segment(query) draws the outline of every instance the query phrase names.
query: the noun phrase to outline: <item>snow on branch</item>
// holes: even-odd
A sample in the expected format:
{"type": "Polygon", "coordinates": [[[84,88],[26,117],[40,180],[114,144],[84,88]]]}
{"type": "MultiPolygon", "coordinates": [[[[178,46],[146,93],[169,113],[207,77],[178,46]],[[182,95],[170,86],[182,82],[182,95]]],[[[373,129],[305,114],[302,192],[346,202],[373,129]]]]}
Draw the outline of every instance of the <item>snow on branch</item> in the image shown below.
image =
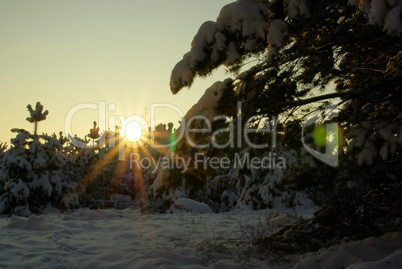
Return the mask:
{"type": "Polygon", "coordinates": [[[402,30],[400,18],[400,14],[402,6],[402,1],[398,0],[349,0],[349,4],[356,6],[360,9],[359,10],[366,13],[369,19],[369,23],[375,25],[379,25],[383,27],[383,30],[387,32],[388,34],[400,36],[402,30]]]}
{"type": "Polygon", "coordinates": [[[204,76],[211,72],[222,64],[231,65],[240,61],[241,57],[244,53],[256,51],[262,43],[266,44],[268,14],[270,2],[264,0],[238,0],[238,1],[227,5],[222,8],[216,22],[208,21],[201,25],[191,44],[191,50],[183,56],[182,60],[176,64],[171,74],[170,87],[172,92],[176,93],[184,87],[191,86],[193,80],[196,75],[204,76]]]}
{"type": "MultiPolygon", "coordinates": [[[[191,86],[196,75],[205,76],[221,65],[231,66],[238,64],[249,55],[268,51],[267,60],[269,60],[275,55],[289,42],[289,24],[300,18],[314,17],[312,5],[318,5],[318,2],[303,0],[239,0],[223,7],[216,21],[208,21],[201,25],[191,44],[191,50],[183,56],[182,60],[176,64],[172,71],[170,82],[171,91],[175,94],[183,88],[191,86]],[[274,11],[278,9],[282,11],[277,14],[274,11]]],[[[398,0],[348,0],[349,5],[356,5],[356,12],[363,12],[367,14],[368,23],[380,26],[388,34],[400,36],[402,29],[400,19],[400,14],[402,6],[402,1],[398,0]]]]}

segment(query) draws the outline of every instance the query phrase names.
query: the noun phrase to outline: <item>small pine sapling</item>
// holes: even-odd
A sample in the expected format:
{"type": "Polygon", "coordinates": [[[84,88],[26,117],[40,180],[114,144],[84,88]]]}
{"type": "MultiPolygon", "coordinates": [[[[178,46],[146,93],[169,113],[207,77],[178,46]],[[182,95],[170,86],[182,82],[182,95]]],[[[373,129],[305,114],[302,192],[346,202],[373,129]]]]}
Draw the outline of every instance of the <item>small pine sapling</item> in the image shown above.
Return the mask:
{"type": "Polygon", "coordinates": [[[27,108],[30,114],[30,117],[28,117],[25,119],[31,123],[34,123],[34,135],[37,136],[38,123],[41,121],[45,120],[48,114],[49,114],[48,110],[45,110],[43,113],[43,106],[40,102],[36,102],[35,111],[29,103],[27,107],[27,108]]]}
{"type": "MultiPolygon", "coordinates": [[[[68,208],[78,203],[78,196],[76,193],[76,185],[69,160],[63,151],[63,144],[65,139],[60,140],[55,137],[44,135],[37,135],[37,126],[38,122],[46,119],[48,111],[43,112],[43,106],[38,102],[34,111],[29,104],[28,109],[31,115],[27,120],[35,125],[35,135],[23,129],[12,129],[11,131],[17,134],[15,138],[11,139],[12,146],[4,153],[0,151],[1,156],[0,161],[0,214],[22,214],[27,215],[31,212],[40,213],[49,205],[53,207],[64,209],[68,208]]],[[[0,149],[5,149],[7,146],[0,143],[0,149]]]]}
{"type": "Polygon", "coordinates": [[[95,145],[95,139],[100,138],[100,134],[99,133],[100,129],[101,128],[97,127],[97,122],[95,121],[93,122],[94,126],[91,130],[90,128],[90,134],[89,132],[88,137],[92,139],[93,145],[94,147],[95,145]]]}

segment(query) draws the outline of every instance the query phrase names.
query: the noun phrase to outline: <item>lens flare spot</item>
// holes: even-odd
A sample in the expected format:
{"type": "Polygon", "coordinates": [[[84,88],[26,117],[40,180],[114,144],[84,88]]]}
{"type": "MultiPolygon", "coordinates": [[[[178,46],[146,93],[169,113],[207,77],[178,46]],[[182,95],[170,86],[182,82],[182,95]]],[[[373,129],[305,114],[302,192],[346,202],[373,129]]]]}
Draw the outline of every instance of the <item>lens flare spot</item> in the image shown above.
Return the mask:
{"type": "Polygon", "coordinates": [[[315,127],[312,135],[315,143],[318,146],[322,147],[326,145],[327,141],[327,132],[326,127],[322,125],[319,125],[315,127]]]}
{"type": "Polygon", "coordinates": [[[321,147],[328,146],[333,148],[335,147],[339,147],[343,146],[344,142],[344,138],[343,129],[338,126],[338,124],[331,123],[333,124],[327,124],[326,126],[322,125],[315,126],[312,135],[315,145],[321,147]]]}

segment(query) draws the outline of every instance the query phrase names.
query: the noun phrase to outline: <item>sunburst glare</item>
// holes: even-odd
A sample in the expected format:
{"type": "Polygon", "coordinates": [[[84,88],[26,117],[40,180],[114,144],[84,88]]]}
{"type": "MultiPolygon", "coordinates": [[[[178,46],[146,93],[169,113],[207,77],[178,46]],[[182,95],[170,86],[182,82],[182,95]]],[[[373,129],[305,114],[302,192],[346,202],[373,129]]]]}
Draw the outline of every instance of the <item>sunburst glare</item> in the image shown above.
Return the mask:
{"type": "Polygon", "coordinates": [[[137,142],[141,139],[142,135],[142,128],[141,124],[136,121],[130,121],[125,127],[125,129],[123,133],[128,141],[133,142],[137,142]]]}

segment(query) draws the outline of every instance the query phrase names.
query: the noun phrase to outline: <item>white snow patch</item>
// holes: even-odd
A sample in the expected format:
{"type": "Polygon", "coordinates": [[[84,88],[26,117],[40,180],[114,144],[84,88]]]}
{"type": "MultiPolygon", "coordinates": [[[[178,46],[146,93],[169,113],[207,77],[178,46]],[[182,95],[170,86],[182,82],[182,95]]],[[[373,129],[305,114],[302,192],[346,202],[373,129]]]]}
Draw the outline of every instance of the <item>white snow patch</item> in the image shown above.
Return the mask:
{"type": "Polygon", "coordinates": [[[202,203],[186,198],[182,198],[182,199],[175,200],[173,204],[167,211],[167,213],[196,213],[200,214],[207,213],[211,213],[213,212],[211,208],[206,204],[202,203]]]}
{"type": "Polygon", "coordinates": [[[400,12],[402,7],[402,3],[400,1],[392,0],[348,0],[349,4],[357,6],[359,9],[367,14],[369,18],[369,23],[378,25],[383,26],[383,30],[387,32],[388,34],[400,36],[402,30],[400,18],[400,12]]]}
{"type": "Polygon", "coordinates": [[[191,69],[192,55],[189,51],[188,53],[184,55],[182,60],[176,64],[172,71],[170,84],[171,90],[175,93],[176,93],[184,86],[190,86],[194,78],[195,74],[191,69]]]}
{"type": "Polygon", "coordinates": [[[195,68],[198,64],[204,62],[205,60],[206,55],[204,51],[204,48],[210,46],[215,43],[215,35],[217,31],[217,26],[216,22],[208,21],[202,24],[198,31],[198,32],[193,39],[191,46],[191,62],[190,66],[191,68],[195,68]]]}
{"type": "Polygon", "coordinates": [[[230,42],[229,44],[228,51],[227,62],[229,65],[233,65],[235,63],[240,60],[241,56],[239,52],[239,48],[237,43],[233,42],[230,42]]]}
{"type": "Polygon", "coordinates": [[[287,23],[282,20],[277,19],[279,20],[273,20],[271,23],[269,30],[268,37],[267,36],[268,41],[271,46],[280,47],[282,47],[285,43],[285,38],[288,34],[288,27],[287,23]]]}
{"type": "Polygon", "coordinates": [[[294,269],[300,269],[304,268],[315,269],[323,268],[330,269],[346,268],[351,269],[379,269],[388,268],[397,269],[402,267],[402,232],[387,234],[380,238],[372,237],[359,241],[345,243],[341,245],[332,247],[326,250],[322,250],[320,254],[313,255],[303,260],[294,266],[294,269]]]}
{"type": "Polygon", "coordinates": [[[393,8],[388,14],[385,21],[384,27],[384,31],[387,31],[388,34],[396,34],[394,35],[400,36],[402,30],[400,18],[400,14],[402,6],[402,4],[401,4],[398,6],[393,8]]]}
{"type": "Polygon", "coordinates": [[[382,24],[382,23],[384,19],[386,8],[386,4],[384,0],[373,0],[371,4],[370,12],[369,15],[369,19],[371,24],[382,24]]]}
{"type": "Polygon", "coordinates": [[[377,155],[377,150],[375,147],[374,143],[368,140],[366,140],[364,144],[364,148],[363,149],[358,155],[358,163],[359,165],[363,165],[365,163],[368,165],[372,164],[372,163],[374,159],[377,155]]]}
{"type": "Polygon", "coordinates": [[[224,82],[220,81],[215,82],[212,86],[205,90],[204,94],[201,97],[198,102],[191,107],[185,115],[186,121],[190,120],[190,118],[200,114],[202,112],[208,110],[214,110],[218,108],[218,104],[223,95],[223,94],[225,90],[233,81],[232,79],[226,79],[224,82]]]}
{"type": "Polygon", "coordinates": [[[310,15],[310,14],[306,0],[285,0],[283,1],[285,8],[286,13],[287,11],[287,16],[291,19],[292,19],[300,15],[307,17],[311,16],[310,15]]]}

